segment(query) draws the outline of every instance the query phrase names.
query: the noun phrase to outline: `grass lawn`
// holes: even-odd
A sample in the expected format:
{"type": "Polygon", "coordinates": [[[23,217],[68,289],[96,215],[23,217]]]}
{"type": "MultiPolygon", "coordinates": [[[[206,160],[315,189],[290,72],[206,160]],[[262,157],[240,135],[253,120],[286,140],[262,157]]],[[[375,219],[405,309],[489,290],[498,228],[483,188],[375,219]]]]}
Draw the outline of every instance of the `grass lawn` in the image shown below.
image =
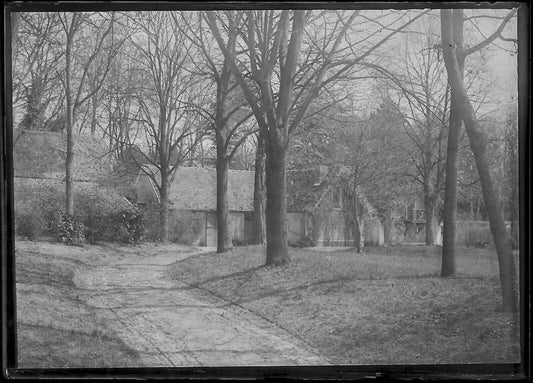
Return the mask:
{"type": "Polygon", "coordinates": [[[168,270],[170,277],[206,290],[230,302],[241,306],[275,323],[317,349],[336,364],[378,364],[507,363],[519,361],[519,325],[517,316],[495,311],[501,300],[496,253],[492,250],[460,249],[457,261],[458,275],[453,278],[440,278],[440,248],[420,246],[396,246],[388,248],[366,248],[363,255],[347,251],[325,252],[302,249],[291,249],[292,263],[282,267],[264,267],[265,247],[238,247],[225,254],[203,254],[174,263],[168,270]]]}
{"type": "Polygon", "coordinates": [[[94,308],[86,305],[78,297],[72,279],[76,268],[80,265],[81,261],[76,259],[76,252],[81,248],[71,247],[64,248],[74,254],[71,258],[59,257],[50,254],[17,249],[16,256],[18,362],[19,368],[116,367],[138,366],[138,356],[134,350],[130,349],[117,337],[106,326],[99,318],[94,308]]]}

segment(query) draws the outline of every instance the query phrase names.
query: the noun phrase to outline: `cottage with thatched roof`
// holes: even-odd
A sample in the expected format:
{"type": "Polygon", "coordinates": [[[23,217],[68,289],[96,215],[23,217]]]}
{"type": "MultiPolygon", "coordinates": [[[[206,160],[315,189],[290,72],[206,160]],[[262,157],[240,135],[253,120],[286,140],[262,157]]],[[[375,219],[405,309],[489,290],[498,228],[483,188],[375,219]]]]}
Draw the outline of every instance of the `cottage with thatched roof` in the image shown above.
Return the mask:
{"type": "MultiPolygon", "coordinates": [[[[64,209],[65,189],[66,134],[46,131],[28,130],[15,130],[13,152],[15,217],[30,214],[44,215],[57,214],[64,209]]],[[[112,169],[112,159],[108,154],[105,145],[102,141],[89,136],[80,135],[75,137],[75,159],[73,169],[74,189],[74,199],[80,201],[95,201],[103,210],[110,213],[132,208],[132,204],[114,188],[105,185],[105,181],[112,169]]]]}
{"type": "MultiPolygon", "coordinates": [[[[195,220],[200,222],[200,227],[192,243],[198,246],[215,247],[217,242],[216,195],[216,170],[212,168],[190,167],[181,167],[176,170],[169,192],[170,216],[178,216],[186,214],[194,214],[195,220]]],[[[253,202],[254,182],[254,172],[229,169],[228,174],[228,202],[230,213],[230,228],[234,242],[239,243],[249,243],[252,237],[253,202]]],[[[156,207],[159,202],[159,196],[154,181],[146,173],[158,175],[156,168],[146,165],[144,170],[140,170],[139,175],[135,183],[137,204],[156,207]]]]}

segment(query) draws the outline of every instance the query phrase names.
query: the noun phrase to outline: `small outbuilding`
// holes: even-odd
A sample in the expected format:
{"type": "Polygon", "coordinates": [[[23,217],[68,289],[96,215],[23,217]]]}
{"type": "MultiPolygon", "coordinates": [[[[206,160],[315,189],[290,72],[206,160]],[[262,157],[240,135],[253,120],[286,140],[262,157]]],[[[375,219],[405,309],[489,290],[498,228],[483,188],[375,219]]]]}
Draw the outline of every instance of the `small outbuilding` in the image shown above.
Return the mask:
{"type": "MultiPolygon", "coordinates": [[[[213,247],[217,245],[216,188],[216,170],[212,168],[190,167],[181,167],[176,170],[169,192],[169,213],[170,219],[179,219],[186,216],[192,217],[197,228],[190,243],[197,246],[213,247]]],[[[228,172],[228,201],[230,213],[230,229],[234,243],[241,244],[249,243],[252,239],[254,180],[254,172],[241,170],[230,170],[228,172]]],[[[136,192],[137,203],[148,208],[155,206],[159,203],[159,195],[153,180],[146,174],[146,170],[150,171],[157,176],[157,172],[153,168],[149,170],[145,167],[145,171],[141,170],[134,185],[136,192]]]]}
{"type": "MultiPolygon", "coordinates": [[[[351,194],[342,178],[350,169],[340,166],[333,167],[321,166],[316,166],[312,168],[289,170],[287,179],[288,239],[291,244],[307,246],[355,246],[351,224],[352,214],[350,210],[352,205],[351,194]]],[[[365,246],[383,246],[384,238],[383,227],[374,208],[368,202],[362,193],[358,193],[357,201],[360,213],[360,227],[365,246]]]]}

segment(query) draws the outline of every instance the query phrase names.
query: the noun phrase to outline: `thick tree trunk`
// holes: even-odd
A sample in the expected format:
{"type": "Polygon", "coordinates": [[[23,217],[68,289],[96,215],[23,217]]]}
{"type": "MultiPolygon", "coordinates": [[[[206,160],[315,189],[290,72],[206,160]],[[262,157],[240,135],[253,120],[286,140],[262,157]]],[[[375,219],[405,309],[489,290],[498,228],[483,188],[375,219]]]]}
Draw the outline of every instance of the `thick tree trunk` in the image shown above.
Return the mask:
{"type": "Polygon", "coordinates": [[[425,243],[427,246],[431,246],[435,244],[434,237],[434,232],[433,228],[434,220],[434,216],[435,202],[431,195],[426,194],[424,197],[425,217],[425,243]]]}
{"type": "Polygon", "coordinates": [[[510,240],[501,211],[498,200],[494,192],[489,166],[486,153],[486,143],[483,134],[478,127],[471,107],[466,106],[464,111],[465,119],[465,127],[474,156],[479,176],[486,209],[488,215],[490,227],[498,256],[500,281],[502,290],[503,306],[503,311],[517,311],[516,273],[510,240]]]}
{"type": "Polygon", "coordinates": [[[462,122],[458,109],[457,100],[452,96],[450,110],[450,116],[448,136],[445,184],[444,206],[443,213],[442,254],[441,277],[447,277],[455,275],[455,261],[456,243],[455,245],[456,231],[457,197],[457,163],[459,143],[459,132],[462,122]]]}
{"type": "Polygon", "coordinates": [[[258,137],[258,141],[255,162],[254,187],[254,205],[253,228],[253,244],[263,244],[266,242],[265,207],[266,198],[265,187],[266,189],[265,180],[265,143],[261,133],[258,137]]]}
{"type": "MultiPolygon", "coordinates": [[[[462,123],[456,91],[451,88],[451,98],[446,161],[445,186],[442,238],[443,242],[442,253],[441,277],[448,277],[455,275],[456,231],[457,199],[457,163],[459,143],[459,133],[462,123]]],[[[460,71],[461,79],[463,78],[464,69],[463,40],[463,31],[464,19],[463,10],[459,9],[455,9],[452,14],[453,32],[453,36],[454,42],[459,49],[457,59],[460,71]]]]}
{"type": "Polygon", "coordinates": [[[461,72],[453,42],[453,30],[450,10],[441,10],[441,19],[442,41],[445,62],[451,89],[456,92],[461,114],[474,156],[487,212],[491,231],[494,241],[498,258],[499,268],[499,273],[502,295],[502,310],[509,312],[514,312],[518,310],[516,285],[516,273],[510,240],[497,198],[494,192],[486,150],[486,143],[483,134],[480,130],[476,119],[474,110],[467,95],[462,79],[461,72]]]}
{"type": "Polygon", "coordinates": [[[223,145],[219,145],[217,140],[217,160],[216,164],[217,186],[217,253],[221,253],[232,248],[232,238],[229,225],[229,210],[227,193],[228,187],[228,162],[224,152],[223,145]]]}
{"type": "Polygon", "coordinates": [[[65,179],[66,187],[65,191],[66,195],[66,215],[74,215],[74,203],[73,180],[74,155],[73,120],[73,110],[71,90],[71,57],[72,39],[69,35],[67,39],[65,59],[66,59],[65,80],[66,113],[66,124],[67,142],[65,168],[65,179]]]}
{"type": "Polygon", "coordinates": [[[168,207],[169,203],[168,199],[169,185],[168,180],[166,178],[162,178],[161,184],[160,195],[159,211],[160,225],[160,237],[159,235],[160,242],[167,242],[169,234],[169,228],[168,207]]]}
{"type": "MultiPolygon", "coordinates": [[[[290,260],[288,252],[286,217],[286,165],[287,151],[284,145],[270,142],[267,146],[266,155],[266,193],[267,197],[266,202],[267,207],[266,212],[266,228],[267,238],[266,265],[282,265],[287,264],[290,260]]],[[[271,137],[270,141],[273,141],[271,137]]]]}

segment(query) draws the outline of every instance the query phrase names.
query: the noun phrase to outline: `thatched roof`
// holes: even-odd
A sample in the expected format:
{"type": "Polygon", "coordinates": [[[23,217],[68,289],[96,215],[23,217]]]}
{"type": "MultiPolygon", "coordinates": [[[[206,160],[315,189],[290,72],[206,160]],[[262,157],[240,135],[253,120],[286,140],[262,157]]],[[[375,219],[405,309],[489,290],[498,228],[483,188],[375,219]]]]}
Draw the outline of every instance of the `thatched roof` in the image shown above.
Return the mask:
{"type": "MultiPolygon", "coordinates": [[[[16,130],[14,136],[13,160],[15,177],[34,178],[52,178],[64,179],[65,175],[66,147],[66,134],[46,131],[22,130],[16,130]]],[[[108,153],[105,145],[102,141],[89,136],[81,135],[76,135],[74,148],[75,158],[73,170],[73,178],[77,181],[94,181],[106,176],[112,170],[112,158],[108,153]]]]}
{"type": "MultiPolygon", "coordinates": [[[[212,168],[186,167],[181,167],[177,169],[170,191],[169,200],[171,204],[172,208],[179,209],[201,211],[211,211],[216,210],[216,170],[212,168]]],[[[232,211],[253,211],[254,172],[241,170],[230,170],[228,172],[228,197],[229,209],[232,211]]],[[[147,175],[141,175],[138,182],[139,197],[138,202],[146,202],[147,200],[156,198],[155,187],[147,175]]],[[[147,169],[154,169],[153,166],[147,169]]]]}

